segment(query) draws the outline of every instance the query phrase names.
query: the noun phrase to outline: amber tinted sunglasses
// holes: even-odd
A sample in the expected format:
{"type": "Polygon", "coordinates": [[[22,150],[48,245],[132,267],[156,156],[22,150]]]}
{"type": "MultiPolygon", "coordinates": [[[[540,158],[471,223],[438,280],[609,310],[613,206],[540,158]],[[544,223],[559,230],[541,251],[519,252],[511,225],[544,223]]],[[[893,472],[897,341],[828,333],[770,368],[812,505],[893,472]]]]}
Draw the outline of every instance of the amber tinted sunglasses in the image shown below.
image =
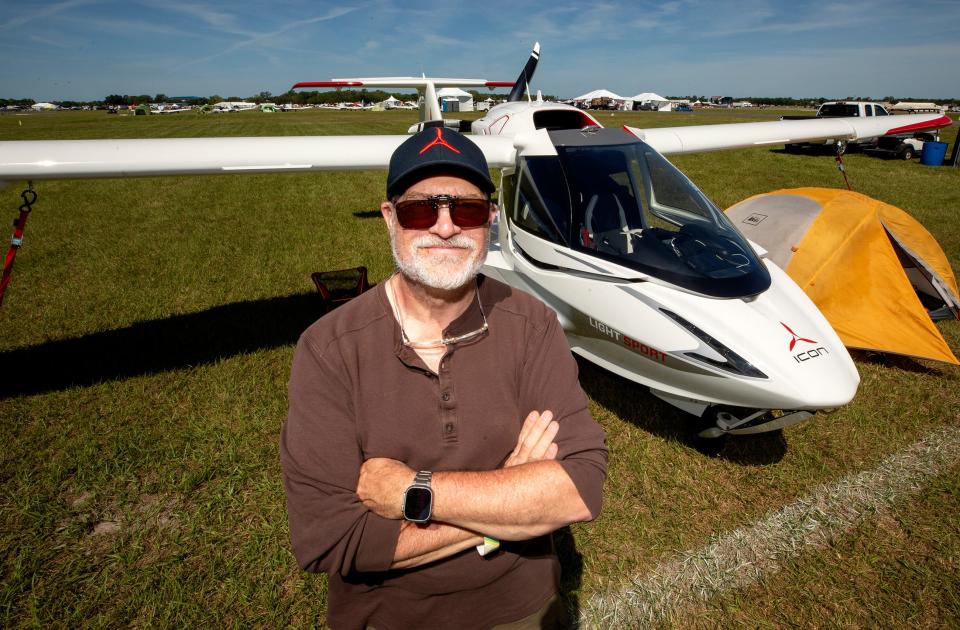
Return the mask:
{"type": "Polygon", "coordinates": [[[490,202],[483,198],[463,198],[447,195],[438,195],[427,198],[414,198],[395,202],[397,220],[404,229],[428,229],[437,222],[440,204],[448,207],[452,222],[462,228],[476,228],[487,224],[489,220],[490,202]]]}

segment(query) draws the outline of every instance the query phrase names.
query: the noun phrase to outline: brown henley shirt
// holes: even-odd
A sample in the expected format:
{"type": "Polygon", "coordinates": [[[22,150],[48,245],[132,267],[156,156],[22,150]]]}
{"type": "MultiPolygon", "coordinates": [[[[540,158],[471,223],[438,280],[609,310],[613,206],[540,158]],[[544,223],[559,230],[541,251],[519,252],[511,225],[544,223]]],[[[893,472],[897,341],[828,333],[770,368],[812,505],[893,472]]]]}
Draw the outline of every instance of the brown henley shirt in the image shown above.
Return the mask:
{"type": "MultiPolygon", "coordinates": [[[[559,565],[549,535],[522,542],[504,542],[498,552],[483,558],[472,549],[424,566],[405,570],[390,570],[401,522],[380,517],[365,508],[355,493],[361,464],[374,456],[399,460],[415,470],[492,470],[500,467],[515,446],[523,420],[531,410],[551,410],[560,424],[558,457],[594,518],[600,511],[607,456],[603,431],[590,417],[573,360],[554,312],[536,299],[497,281],[480,276],[480,296],[490,329],[483,337],[448,348],[437,373],[430,371],[416,353],[401,343],[400,331],[382,284],[316,322],[299,338],[289,384],[289,414],[281,435],[280,447],[293,552],[303,569],[329,573],[327,623],[336,628],[483,628],[516,620],[537,611],[559,588],[559,565]]],[[[483,322],[476,302],[443,333],[450,337],[478,330],[483,322]]]]}

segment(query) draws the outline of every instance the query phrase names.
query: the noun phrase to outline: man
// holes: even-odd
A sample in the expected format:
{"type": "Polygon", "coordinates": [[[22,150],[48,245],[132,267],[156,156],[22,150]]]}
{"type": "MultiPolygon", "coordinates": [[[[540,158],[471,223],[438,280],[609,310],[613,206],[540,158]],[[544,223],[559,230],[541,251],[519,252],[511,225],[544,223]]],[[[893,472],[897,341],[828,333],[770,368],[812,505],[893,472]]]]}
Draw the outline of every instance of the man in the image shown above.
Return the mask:
{"type": "Polygon", "coordinates": [[[319,320],[303,334],[296,349],[289,385],[289,413],[280,441],[293,551],[303,569],[329,574],[327,621],[333,628],[487,628],[516,623],[540,628],[558,608],[559,565],[549,533],[570,523],[594,519],[599,512],[607,457],[602,430],[590,417],[574,363],[554,313],[536,299],[477,273],[484,262],[496,208],[488,196],[495,188],[482,152],[462,134],[433,127],[407,139],[390,158],[386,201],[381,206],[398,272],[383,283],[319,320]]]}

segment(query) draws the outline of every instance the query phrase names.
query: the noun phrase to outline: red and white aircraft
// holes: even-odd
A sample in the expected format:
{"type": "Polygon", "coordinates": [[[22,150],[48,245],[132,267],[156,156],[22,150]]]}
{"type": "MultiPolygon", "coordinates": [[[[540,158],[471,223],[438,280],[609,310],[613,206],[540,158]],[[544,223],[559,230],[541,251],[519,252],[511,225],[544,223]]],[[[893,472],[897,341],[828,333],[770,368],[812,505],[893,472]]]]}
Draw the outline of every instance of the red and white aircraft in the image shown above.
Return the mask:
{"type": "MultiPolygon", "coordinates": [[[[814,410],[840,406],[853,399],[860,377],[842,342],[804,292],[753,243],[748,242],[705,195],[666,159],[665,155],[832,139],[844,140],[944,127],[953,122],[947,116],[926,114],[877,118],[819,119],[647,129],[627,127],[606,130],[592,115],[569,106],[524,98],[540,54],[537,45],[516,83],[455,79],[382,77],[296,84],[300,87],[415,87],[424,94],[421,121],[415,128],[467,125],[442,119],[435,91],[440,87],[513,87],[510,98],[468,126],[492,168],[502,169],[498,198],[501,208],[485,269],[487,274],[538,296],[556,311],[574,353],[646,387],[663,400],[713,422],[701,435],[709,437],[776,430],[807,419],[814,410]]],[[[391,153],[407,135],[0,142],[0,181],[387,168],[391,153]]]]}

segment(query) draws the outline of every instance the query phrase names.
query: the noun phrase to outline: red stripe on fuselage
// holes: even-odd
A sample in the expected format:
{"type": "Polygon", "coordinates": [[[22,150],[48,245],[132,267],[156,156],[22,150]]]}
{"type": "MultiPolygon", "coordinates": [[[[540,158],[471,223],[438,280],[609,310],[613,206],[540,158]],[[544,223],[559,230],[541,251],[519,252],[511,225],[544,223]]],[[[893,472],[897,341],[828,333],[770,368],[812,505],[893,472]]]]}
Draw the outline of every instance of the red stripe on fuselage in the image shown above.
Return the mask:
{"type": "Polygon", "coordinates": [[[939,118],[919,123],[893,128],[887,131],[886,135],[905,133],[930,129],[946,127],[951,125],[954,121],[949,117],[944,115],[939,118]]]}

